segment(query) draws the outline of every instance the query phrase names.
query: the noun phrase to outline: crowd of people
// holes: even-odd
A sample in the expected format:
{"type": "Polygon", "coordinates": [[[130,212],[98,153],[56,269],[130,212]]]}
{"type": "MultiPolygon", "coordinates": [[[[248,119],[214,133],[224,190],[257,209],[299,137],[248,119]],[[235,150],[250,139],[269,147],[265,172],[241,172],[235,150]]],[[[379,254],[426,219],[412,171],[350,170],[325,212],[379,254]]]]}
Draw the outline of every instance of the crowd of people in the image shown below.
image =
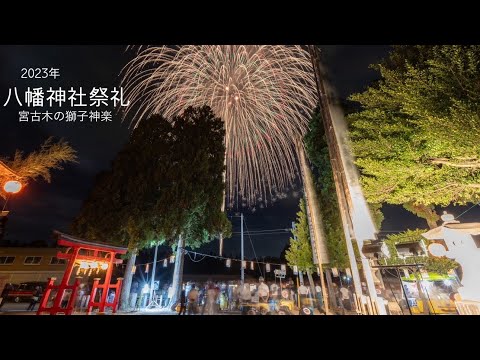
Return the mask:
{"type": "MultiPolygon", "coordinates": [[[[275,281],[266,281],[261,276],[258,281],[246,280],[243,284],[239,281],[219,282],[208,281],[204,283],[198,283],[188,282],[183,284],[179,300],[174,298],[174,289],[171,284],[165,284],[154,292],[154,297],[151,302],[148,298],[149,293],[142,291],[138,283],[132,284],[130,309],[140,310],[152,304],[159,308],[176,310],[180,315],[191,314],[212,315],[222,313],[240,311],[245,312],[258,304],[269,304],[262,309],[274,310],[279,301],[290,303],[290,310],[307,306],[314,307],[323,313],[323,298],[320,284],[316,283],[311,286],[307,283],[296,286],[293,280],[275,281]]],[[[333,284],[335,302],[337,306],[346,310],[353,310],[351,291],[346,287],[333,284]]],[[[76,297],[72,304],[76,311],[85,311],[90,299],[90,285],[81,283],[76,292],[76,297]]],[[[38,286],[33,293],[26,310],[33,311],[39,302],[43,292],[38,286]]],[[[71,295],[71,290],[65,290],[61,302],[61,307],[67,308],[71,295]]],[[[56,293],[55,289],[51,294],[46,306],[52,306],[56,293]]],[[[115,295],[114,291],[110,289],[106,303],[112,302],[115,295]]],[[[97,289],[96,298],[101,298],[102,289],[97,289]]],[[[3,294],[6,298],[8,287],[3,294]]]]}
{"type": "MultiPolygon", "coordinates": [[[[258,281],[247,281],[242,285],[241,281],[218,282],[208,281],[204,283],[187,283],[183,285],[180,297],[173,305],[174,290],[170,284],[165,284],[156,294],[156,304],[161,308],[171,308],[176,310],[179,315],[192,314],[212,315],[224,312],[241,311],[259,303],[272,304],[269,309],[274,309],[274,305],[279,301],[289,301],[292,307],[296,309],[306,306],[318,309],[318,311],[323,312],[323,298],[319,282],[311,286],[307,283],[296,286],[292,280],[266,282],[261,276],[258,281]]],[[[339,306],[349,311],[353,308],[351,300],[351,291],[346,287],[337,287],[334,283],[335,301],[339,306]]]]}

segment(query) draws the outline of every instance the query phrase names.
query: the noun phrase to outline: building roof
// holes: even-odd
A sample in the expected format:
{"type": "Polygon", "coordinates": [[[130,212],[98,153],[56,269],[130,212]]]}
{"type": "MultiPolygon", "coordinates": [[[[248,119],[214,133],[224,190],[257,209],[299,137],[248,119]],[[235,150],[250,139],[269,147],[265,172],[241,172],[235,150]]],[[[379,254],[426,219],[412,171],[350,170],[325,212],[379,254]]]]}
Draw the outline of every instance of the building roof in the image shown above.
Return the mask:
{"type": "Polygon", "coordinates": [[[5,193],[3,189],[3,185],[8,181],[11,180],[15,180],[19,178],[19,176],[11,169],[4,163],[0,160],[0,196],[5,198],[5,193]]]}
{"type": "Polygon", "coordinates": [[[454,230],[460,232],[472,235],[480,235],[480,223],[477,222],[473,223],[460,223],[451,221],[453,222],[448,222],[443,224],[443,225],[436,228],[432,229],[427,232],[422,234],[423,237],[429,240],[433,240],[444,239],[443,229],[446,228],[454,230]]]}
{"type": "Polygon", "coordinates": [[[6,164],[1,161],[0,162],[0,177],[17,177],[17,176],[13,170],[9,168],[6,164]]]}
{"type": "Polygon", "coordinates": [[[102,242],[93,242],[83,239],[55,230],[54,234],[57,238],[57,244],[64,246],[71,246],[71,244],[76,245],[83,245],[86,247],[96,247],[100,250],[110,251],[114,251],[120,254],[125,254],[129,248],[125,247],[117,246],[110,244],[102,242]]]}

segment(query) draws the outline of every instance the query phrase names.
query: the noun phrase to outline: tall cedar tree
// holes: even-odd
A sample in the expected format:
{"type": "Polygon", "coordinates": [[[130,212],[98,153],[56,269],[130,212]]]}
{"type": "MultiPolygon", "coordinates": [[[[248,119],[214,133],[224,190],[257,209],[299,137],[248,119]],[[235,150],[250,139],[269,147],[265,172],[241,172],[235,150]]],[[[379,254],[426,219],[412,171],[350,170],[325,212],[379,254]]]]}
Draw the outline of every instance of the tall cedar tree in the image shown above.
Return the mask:
{"type": "Polygon", "coordinates": [[[159,243],[173,246],[181,234],[185,240],[185,245],[194,248],[210,241],[219,233],[229,236],[231,232],[231,225],[221,208],[223,197],[224,182],[223,178],[225,149],[224,144],[225,133],[221,119],[215,117],[208,105],[200,108],[187,108],[184,113],[171,119],[156,115],[142,121],[132,134],[130,140],[114,159],[111,169],[98,175],[92,191],[72,225],[72,233],[90,240],[97,240],[117,244],[128,245],[131,257],[125,272],[125,283],[122,298],[123,303],[127,302],[132,276],[131,272],[138,250],[159,243]]]}

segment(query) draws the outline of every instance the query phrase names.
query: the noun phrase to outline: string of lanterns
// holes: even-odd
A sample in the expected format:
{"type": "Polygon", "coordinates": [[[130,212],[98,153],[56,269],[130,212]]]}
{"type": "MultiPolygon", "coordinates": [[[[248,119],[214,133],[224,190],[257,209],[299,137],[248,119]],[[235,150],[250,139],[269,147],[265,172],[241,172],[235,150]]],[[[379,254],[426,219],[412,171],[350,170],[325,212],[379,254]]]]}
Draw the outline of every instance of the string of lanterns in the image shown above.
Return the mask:
{"type": "MultiPolygon", "coordinates": [[[[166,258],[158,260],[155,262],[159,263],[163,262],[163,266],[165,269],[168,265],[168,262],[173,263],[175,262],[175,255],[171,255],[166,258]]],[[[150,264],[153,264],[153,262],[148,263],[138,264],[137,264],[132,267],[132,273],[133,275],[136,271],[137,267],[145,266],[145,273],[148,273],[150,269],[150,264]]]]}
{"type": "Polygon", "coordinates": [[[108,269],[110,263],[106,262],[96,261],[83,260],[79,260],[81,261],[76,261],[74,266],[78,266],[77,270],[76,275],[79,275],[82,271],[83,270],[85,275],[86,275],[90,276],[94,269],[97,275],[99,271],[108,269]]]}
{"type": "MultiPolygon", "coordinates": [[[[248,262],[250,263],[250,270],[255,270],[255,264],[265,264],[265,272],[271,272],[273,266],[280,266],[281,271],[284,272],[286,271],[286,264],[273,263],[269,262],[256,261],[247,261],[239,259],[220,256],[211,255],[183,249],[180,250],[190,257],[192,261],[195,261],[190,256],[191,253],[195,256],[203,256],[202,260],[206,257],[214,258],[216,259],[225,260],[225,264],[228,269],[232,266],[232,261],[241,262],[241,266],[245,269],[247,269],[248,262]]],[[[156,261],[158,263],[163,263],[163,267],[166,268],[169,262],[171,264],[175,262],[175,255],[171,255],[167,257],[156,261]]],[[[145,273],[149,273],[150,269],[150,265],[154,262],[148,262],[150,263],[137,264],[132,267],[132,273],[134,274],[139,267],[145,266],[145,273]]],[[[293,265],[293,272],[296,276],[298,273],[298,267],[293,265]]]]}

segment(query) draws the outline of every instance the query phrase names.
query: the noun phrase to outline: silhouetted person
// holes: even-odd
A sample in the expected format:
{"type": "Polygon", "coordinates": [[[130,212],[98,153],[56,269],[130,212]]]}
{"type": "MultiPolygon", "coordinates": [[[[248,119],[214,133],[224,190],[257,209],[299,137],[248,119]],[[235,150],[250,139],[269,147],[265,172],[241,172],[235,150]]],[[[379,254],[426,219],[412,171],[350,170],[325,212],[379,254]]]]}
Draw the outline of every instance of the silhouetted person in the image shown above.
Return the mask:
{"type": "Polygon", "coordinates": [[[182,289],[180,297],[180,309],[178,315],[185,315],[186,313],[186,296],[185,291],[186,290],[182,289]]]}
{"type": "Polygon", "coordinates": [[[27,309],[27,311],[32,311],[34,310],[35,306],[39,300],[40,295],[41,291],[39,286],[37,286],[34,291],[29,305],[27,309]]]}
{"type": "Polygon", "coordinates": [[[0,309],[6,302],[10,291],[13,290],[13,285],[9,283],[5,285],[3,290],[1,296],[0,296],[2,299],[0,303],[0,309]]]}
{"type": "Polygon", "coordinates": [[[188,313],[189,315],[196,314],[198,311],[197,303],[199,294],[198,290],[197,290],[195,285],[193,284],[190,291],[189,290],[188,299],[188,313]]]}

